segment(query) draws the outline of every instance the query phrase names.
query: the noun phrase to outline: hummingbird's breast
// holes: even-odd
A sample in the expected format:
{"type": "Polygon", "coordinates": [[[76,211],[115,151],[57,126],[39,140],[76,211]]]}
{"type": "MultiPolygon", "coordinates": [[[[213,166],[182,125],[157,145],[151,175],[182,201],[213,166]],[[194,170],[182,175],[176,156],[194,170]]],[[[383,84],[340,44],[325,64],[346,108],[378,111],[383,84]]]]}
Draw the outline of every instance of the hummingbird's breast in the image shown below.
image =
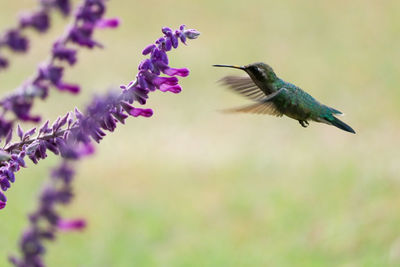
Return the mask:
{"type": "Polygon", "coordinates": [[[281,112],[287,116],[294,119],[299,120],[307,120],[312,119],[313,111],[318,103],[316,100],[299,88],[291,84],[289,84],[284,87],[288,90],[277,98],[277,102],[276,106],[278,106],[281,112]]]}

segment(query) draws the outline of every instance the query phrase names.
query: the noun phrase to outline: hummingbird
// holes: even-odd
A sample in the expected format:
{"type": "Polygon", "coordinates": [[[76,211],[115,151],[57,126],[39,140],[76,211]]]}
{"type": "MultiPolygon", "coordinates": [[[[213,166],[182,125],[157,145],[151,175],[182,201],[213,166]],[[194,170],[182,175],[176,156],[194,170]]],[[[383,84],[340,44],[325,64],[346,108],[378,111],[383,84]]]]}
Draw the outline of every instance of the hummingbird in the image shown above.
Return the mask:
{"type": "Polygon", "coordinates": [[[249,75],[245,77],[237,76],[225,76],[219,81],[230,89],[254,101],[254,104],[227,110],[229,112],[240,112],[260,114],[267,114],[280,117],[284,115],[298,121],[302,127],[307,127],[310,121],[314,121],[329,124],[348,132],[355,134],[355,130],[334,116],[343,115],[343,113],[336,109],[322,104],[310,95],[296,85],[285,81],[278,77],[270,66],[264,63],[260,62],[243,66],[229,65],[212,65],[215,67],[222,67],[239,69],[244,71],[249,75]]]}

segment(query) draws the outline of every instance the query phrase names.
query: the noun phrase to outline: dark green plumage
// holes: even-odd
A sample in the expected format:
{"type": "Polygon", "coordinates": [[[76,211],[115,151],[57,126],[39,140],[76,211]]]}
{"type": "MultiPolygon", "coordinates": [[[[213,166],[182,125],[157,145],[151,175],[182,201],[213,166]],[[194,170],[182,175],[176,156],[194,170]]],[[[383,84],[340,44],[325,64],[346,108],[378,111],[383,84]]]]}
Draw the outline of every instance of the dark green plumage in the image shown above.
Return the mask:
{"type": "Polygon", "coordinates": [[[351,127],[335,117],[335,115],[343,115],[340,111],[322,104],[300,88],[279,78],[270,66],[264,63],[256,63],[245,66],[213,65],[216,67],[226,67],[244,70],[250,77],[226,76],[220,81],[231,89],[255,101],[256,103],[248,106],[236,108],[229,110],[235,112],[245,112],[263,114],[268,114],[278,116],[285,115],[298,121],[303,127],[307,127],[310,121],[322,122],[331,125],[335,126],[347,132],[356,133],[351,127]]]}

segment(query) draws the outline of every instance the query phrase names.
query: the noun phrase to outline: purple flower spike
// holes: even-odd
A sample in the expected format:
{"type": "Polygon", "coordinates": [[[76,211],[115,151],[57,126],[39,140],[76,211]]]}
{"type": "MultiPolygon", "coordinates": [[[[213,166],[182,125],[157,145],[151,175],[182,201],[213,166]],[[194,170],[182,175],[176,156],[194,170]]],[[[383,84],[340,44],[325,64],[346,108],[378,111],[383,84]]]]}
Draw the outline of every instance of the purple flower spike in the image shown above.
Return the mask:
{"type": "MultiPolygon", "coordinates": [[[[71,5],[71,0],[38,0],[39,5],[34,11],[24,12],[20,17],[17,25],[8,29],[4,34],[0,34],[0,50],[6,47],[10,48],[13,52],[24,53],[28,51],[29,47],[29,41],[24,33],[26,29],[33,29],[40,33],[47,32],[50,27],[51,17],[52,10],[59,9],[64,16],[70,15],[71,5]]],[[[0,60],[0,70],[5,68],[9,65],[3,62],[9,62],[4,60],[1,62],[0,60]]]]}
{"type": "MultiPolygon", "coordinates": [[[[178,80],[175,76],[185,77],[189,75],[189,70],[186,68],[173,68],[168,65],[169,63],[167,52],[174,48],[178,47],[179,40],[184,43],[185,43],[187,39],[194,39],[198,37],[200,33],[195,30],[185,30],[185,25],[181,25],[179,30],[174,31],[170,28],[166,27],[162,28],[163,36],[156,40],[155,44],[150,44],[143,50],[142,54],[146,55],[150,54],[150,58],[142,61],[139,66],[139,71],[135,82],[120,88],[128,89],[132,88],[136,90],[139,88],[154,91],[156,88],[164,92],[168,91],[170,92],[177,93],[181,92],[181,88],[178,84],[178,80]],[[160,77],[160,72],[173,77],[160,77]]],[[[132,97],[127,98],[129,103],[134,100],[132,97]]],[[[126,96],[128,96],[129,89],[126,92],[126,96]]]]}
{"type": "MultiPolygon", "coordinates": [[[[9,189],[15,179],[15,173],[25,166],[24,158],[28,157],[32,162],[37,163],[48,156],[48,150],[63,158],[62,164],[52,173],[51,182],[45,187],[40,196],[38,209],[29,216],[30,225],[20,240],[21,257],[9,256],[10,262],[16,266],[44,266],[43,258],[45,251],[45,244],[47,240],[54,240],[59,230],[83,230],[86,226],[84,219],[68,220],[63,219],[58,211],[59,206],[69,204],[73,197],[72,183],[74,171],[71,167],[72,163],[87,155],[93,154],[95,142],[99,143],[107,133],[115,131],[119,123],[123,124],[128,117],[150,117],[154,114],[152,109],[137,108],[132,105],[135,101],[145,105],[149,92],[156,89],[178,93],[182,90],[176,76],[184,77],[189,74],[189,70],[185,68],[170,68],[167,52],[174,47],[174,42],[190,39],[182,27],[177,33],[168,28],[163,28],[164,35],[142,52],[150,58],[141,62],[138,73],[135,80],[121,87],[122,90],[95,97],[83,113],[76,109],[50,123],[47,121],[40,127],[24,131],[20,126],[15,133],[21,141],[13,142],[13,124],[15,120],[7,121],[4,116],[0,116],[0,126],[6,137],[0,153],[1,162],[0,167],[0,209],[5,207],[7,200],[3,192],[9,189]],[[162,78],[161,73],[169,76],[162,78]]],[[[74,23],[75,33],[83,34],[74,41],[73,31],[67,31],[66,38],[60,40],[54,45],[51,60],[42,66],[32,82],[21,88],[21,93],[12,95],[0,102],[5,110],[13,110],[18,117],[30,117],[29,112],[32,106],[33,98],[39,95],[37,91],[47,92],[47,88],[53,85],[61,90],[78,91],[80,87],[63,82],[63,75],[64,65],[58,65],[59,61],[65,61],[72,65],[75,61],[75,50],[66,47],[67,40],[75,42],[82,41],[84,46],[98,43],[92,39],[93,28],[97,27],[105,8],[103,0],[84,0],[84,6],[78,12],[80,19],[74,23]]]]}

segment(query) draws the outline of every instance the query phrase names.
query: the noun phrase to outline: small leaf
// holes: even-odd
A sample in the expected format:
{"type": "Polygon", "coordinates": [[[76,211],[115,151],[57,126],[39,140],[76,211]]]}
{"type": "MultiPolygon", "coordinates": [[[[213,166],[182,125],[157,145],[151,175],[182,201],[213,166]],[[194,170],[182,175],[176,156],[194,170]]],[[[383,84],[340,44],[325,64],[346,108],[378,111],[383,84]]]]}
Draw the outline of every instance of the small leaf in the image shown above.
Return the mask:
{"type": "Polygon", "coordinates": [[[26,132],[23,137],[23,141],[25,141],[29,139],[31,135],[32,136],[36,131],[36,127],[34,128],[33,128],[26,132]]]}
{"type": "Polygon", "coordinates": [[[17,129],[17,133],[21,141],[23,140],[23,137],[24,133],[20,125],[18,123],[17,129]]]}
{"type": "Polygon", "coordinates": [[[80,112],[78,108],[75,108],[75,115],[78,120],[80,120],[84,118],[84,115],[80,112]]]}
{"type": "Polygon", "coordinates": [[[56,131],[57,131],[60,120],[60,118],[59,116],[53,124],[52,125],[52,129],[54,134],[56,131]]]}
{"type": "Polygon", "coordinates": [[[48,133],[49,129],[50,130],[48,126],[49,126],[49,120],[47,120],[40,129],[39,132],[39,134],[44,134],[48,133]]]}
{"type": "Polygon", "coordinates": [[[10,129],[6,137],[5,144],[6,145],[8,145],[12,139],[13,135],[13,133],[12,129],[10,129]]]}
{"type": "Polygon", "coordinates": [[[59,128],[63,127],[66,123],[70,115],[69,111],[60,121],[58,128],[59,128]]]}

